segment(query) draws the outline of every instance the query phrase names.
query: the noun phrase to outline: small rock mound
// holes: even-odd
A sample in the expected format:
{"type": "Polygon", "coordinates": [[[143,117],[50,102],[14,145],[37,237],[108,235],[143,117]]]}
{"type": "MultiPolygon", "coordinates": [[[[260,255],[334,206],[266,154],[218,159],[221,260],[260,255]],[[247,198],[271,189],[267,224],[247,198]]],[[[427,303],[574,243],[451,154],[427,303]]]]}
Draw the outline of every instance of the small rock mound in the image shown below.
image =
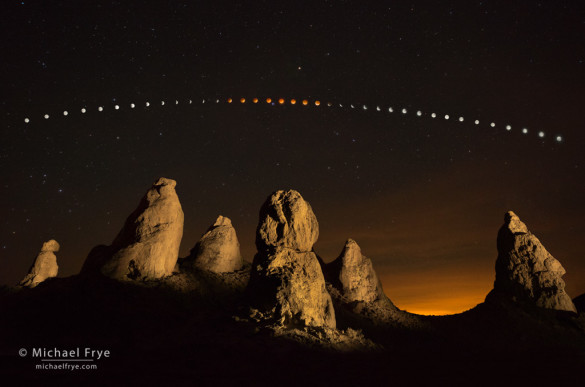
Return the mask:
{"type": "Polygon", "coordinates": [[[82,269],[84,273],[98,271],[109,277],[120,280],[137,280],[161,278],[172,274],[177,262],[180,242],[182,238],[184,215],[177,195],[175,191],[176,181],[165,178],[160,178],[155,182],[142,199],[136,209],[127,219],[124,226],[110,246],[98,246],[91,251],[82,269]]]}
{"type": "Polygon", "coordinates": [[[23,287],[33,288],[42,282],[49,278],[57,277],[58,273],[57,257],[54,253],[59,251],[60,247],[59,243],[53,239],[43,243],[41,250],[34,261],[27,274],[19,285],[23,287]]]}
{"type": "Polygon", "coordinates": [[[381,283],[373,267],[371,260],[362,254],[360,247],[354,240],[348,239],[339,257],[327,265],[325,271],[327,279],[335,286],[348,301],[357,301],[372,302],[376,300],[386,298],[382,289],[381,283]]]}
{"type": "Polygon", "coordinates": [[[488,296],[488,301],[500,298],[511,300],[522,305],[536,306],[541,308],[576,312],[575,306],[565,291],[565,284],[561,277],[565,274],[565,269],[544,247],[535,235],[534,236],[514,212],[510,211],[505,214],[504,224],[499,231],[497,240],[498,256],[496,262],[496,278],[492,292],[488,296]]]}
{"type": "Polygon", "coordinates": [[[201,238],[192,250],[190,255],[186,260],[187,266],[192,265],[199,269],[219,273],[235,272],[241,269],[243,265],[243,260],[240,251],[240,245],[234,228],[229,218],[220,215],[215,222],[201,238]]]}
{"type": "Polygon", "coordinates": [[[335,315],[330,295],[327,291],[323,274],[316,255],[312,250],[313,244],[318,239],[318,222],[310,206],[297,191],[291,190],[273,192],[261,208],[256,240],[258,252],[254,258],[249,286],[250,292],[254,294],[252,302],[258,303],[258,314],[281,325],[290,327],[299,326],[307,326],[336,328],[335,315]]]}

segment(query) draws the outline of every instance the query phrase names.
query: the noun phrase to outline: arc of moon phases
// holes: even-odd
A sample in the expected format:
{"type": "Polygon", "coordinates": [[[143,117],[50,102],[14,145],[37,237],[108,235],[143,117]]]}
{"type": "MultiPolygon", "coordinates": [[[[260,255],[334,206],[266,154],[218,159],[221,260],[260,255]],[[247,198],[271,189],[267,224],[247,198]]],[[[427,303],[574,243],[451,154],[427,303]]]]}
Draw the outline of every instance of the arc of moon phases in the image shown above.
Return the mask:
{"type": "MultiPolygon", "coordinates": [[[[340,103],[335,105],[331,102],[326,102],[326,106],[331,107],[337,106],[343,108],[349,106],[352,110],[361,105],[356,104],[344,104],[340,103]]],[[[394,108],[390,107],[384,108],[383,105],[378,104],[373,111],[378,112],[383,112],[394,113],[394,108]]],[[[298,100],[304,106],[310,106],[310,100],[306,99],[299,100],[292,98],[287,102],[291,105],[296,105],[298,100]]],[[[539,139],[543,139],[547,136],[543,130],[534,131],[539,139]]],[[[75,111],[63,110],[62,117],[71,117],[75,111]]],[[[563,135],[556,135],[552,137],[558,143],[565,141],[563,135]]],[[[287,101],[284,97],[276,99],[277,105],[284,105],[287,101]]],[[[414,114],[418,117],[424,117],[425,115],[422,110],[416,110],[414,114]]],[[[266,97],[265,102],[270,105],[276,105],[271,97],[266,97]]],[[[123,105],[116,104],[112,107],[116,111],[123,110],[123,105]]],[[[85,114],[90,110],[85,106],[78,110],[81,114],[85,114]]],[[[321,102],[318,98],[311,102],[316,107],[321,106],[321,102]]],[[[520,132],[526,136],[530,132],[528,128],[523,127],[520,132]]],[[[456,122],[462,123],[467,122],[463,116],[458,116],[456,122]]],[[[427,115],[434,120],[439,116],[437,113],[433,112],[427,115]]],[[[509,123],[503,126],[507,132],[512,131],[512,127],[509,123]]],[[[98,112],[104,112],[106,109],[102,104],[97,107],[98,112]]],[[[24,117],[24,123],[29,124],[34,120],[28,117],[24,117]]],[[[408,114],[408,108],[403,108],[398,110],[404,115],[408,114]]],[[[48,112],[41,116],[47,121],[51,116],[48,112]]],[[[239,102],[244,105],[247,100],[245,97],[240,97],[239,102]]],[[[250,99],[255,105],[260,101],[258,97],[250,99]]],[[[131,109],[135,109],[138,105],[132,102],[128,105],[131,109]]],[[[234,101],[230,96],[225,100],[229,105],[234,101]]],[[[446,120],[450,120],[451,116],[445,113],[442,117],[446,120]]],[[[488,127],[495,128],[497,126],[495,122],[490,122],[488,127]]],[[[150,102],[146,101],[144,105],[145,108],[151,108],[150,102]]],[[[160,100],[160,107],[166,106],[165,100],[160,100]]],[[[367,111],[369,106],[362,104],[362,110],[367,111]]],[[[472,121],[475,125],[479,125],[480,121],[476,119],[472,121]]],[[[187,104],[192,105],[194,100],[189,99],[187,104]]],[[[175,98],[175,105],[179,105],[179,100],[175,98]]],[[[203,99],[200,103],[204,104],[209,100],[203,99]]],[[[219,97],[215,102],[220,103],[219,97]]]]}

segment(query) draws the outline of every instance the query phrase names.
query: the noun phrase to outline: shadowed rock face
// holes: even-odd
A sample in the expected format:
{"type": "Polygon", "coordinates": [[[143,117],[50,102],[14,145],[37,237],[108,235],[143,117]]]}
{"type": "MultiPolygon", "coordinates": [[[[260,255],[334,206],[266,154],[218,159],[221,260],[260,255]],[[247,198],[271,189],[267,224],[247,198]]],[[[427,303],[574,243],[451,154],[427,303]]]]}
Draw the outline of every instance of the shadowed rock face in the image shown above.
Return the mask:
{"type": "Polygon", "coordinates": [[[311,326],[335,328],[336,324],[334,311],[331,298],[326,289],[324,277],[319,262],[312,248],[318,237],[318,223],[309,203],[305,201],[299,193],[293,190],[275,192],[269,197],[261,208],[256,240],[258,251],[254,259],[249,286],[255,297],[254,302],[259,302],[261,311],[265,316],[287,326],[311,326]]]}
{"type": "Polygon", "coordinates": [[[160,177],[153,185],[142,199],[135,211],[128,217],[123,228],[114,240],[111,246],[98,246],[91,251],[81,272],[91,272],[97,270],[109,277],[120,280],[132,280],[160,278],[172,274],[178,258],[179,247],[183,231],[184,215],[177,195],[175,191],[176,181],[160,177]]]}
{"type": "Polygon", "coordinates": [[[49,240],[43,244],[43,245],[28,273],[20,283],[20,286],[32,288],[49,278],[56,277],[58,274],[58,268],[56,255],[54,253],[59,251],[60,247],[59,243],[54,240],[49,240]]]}
{"type": "Polygon", "coordinates": [[[219,273],[233,272],[241,269],[243,265],[243,260],[240,251],[240,245],[234,228],[229,218],[220,215],[215,222],[202,237],[191,251],[191,254],[186,261],[191,261],[193,266],[199,269],[219,273]]]}
{"type": "Polygon", "coordinates": [[[339,257],[326,266],[327,279],[336,287],[340,290],[341,294],[350,302],[355,301],[373,302],[378,299],[386,298],[383,292],[380,280],[374,270],[371,260],[362,254],[360,247],[354,240],[348,239],[339,257]]]}
{"type": "Polygon", "coordinates": [[[510,299],[520,304],[527,304],[543,308],[576,312],[576,308],[565,290],[565,284],[561,277],[565,274],[565,269],[544,247],[536,236],[532,234],[514,212],[510,211],[505,215],[504,224],[499,231],[497,240],[498,256],[496,263],[496,278],[493,291],[488,295],[488,299],[499,297],[510,299]]]}

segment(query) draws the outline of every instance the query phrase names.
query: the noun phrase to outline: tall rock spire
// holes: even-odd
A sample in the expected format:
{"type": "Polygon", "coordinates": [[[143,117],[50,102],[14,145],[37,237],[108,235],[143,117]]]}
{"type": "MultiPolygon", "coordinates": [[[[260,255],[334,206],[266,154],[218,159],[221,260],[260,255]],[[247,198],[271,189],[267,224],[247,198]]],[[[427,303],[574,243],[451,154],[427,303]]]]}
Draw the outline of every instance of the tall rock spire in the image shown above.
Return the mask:
{"type": "Polygon", "coordinates": [[[318,224],[317,219],[310,206],[296,190],[281,190],[270,195],[261,209],[256,239],[257,253],[254,259],[249,287],[256,297],[255,301],[265,316],[285,326],[311,326],[335,328],[336,322],[331,297],[327,291],[323,274],[316,255],[312,249],[318,237],[318,224]]]}
{"type": "Polygon", "coordinates": [[[348,239],[339,257],[330,263],[326,265],[326,277],[341,293],[349,302],[358,301],[372,302],[386,297],[383,292],[381,283],[373,267],[371,260],[362,254],[361,249],[357,243],[352,239],[348,239]]]}
{"type": "Polygon", "coordinates": [[[493,291],[488,296],[488,300],[498,296],[509,299],[519,304],[526,304],[542,308],[577,312],[571,299],[565,290],[565,283],[561,277],[566,273],[560,262],[547,251],[535,235],[534,236],[514,212],[510,211],[505,214],[504,224],[499,231],[497,241],[498,256],[496,262],[496,278],[493,291]]]}
{"type": "Polygon", "coordinates": [[[59,243],[54,240],[50,240],[44,243],[40,251],[24,279],[20,282],[20,286],[32,288],[49,278],[56,277],[58,273],[57,257],[54,253],[59,251],[60,247],[59,243]]]}
{"type": "Polygon", "coordinates": [[[98,270],[103,274],[114,279],[123,280],[153,279],[171,275],[174,269],[178,258],[180,242],[182,238],[184,217],[178,197],[175,191],[176,181],[165,178],[159,178],[146,193],[135,210],[127,219],[123,227],[110,246],[99,246],[93,249],[86,260],[82,271],[86,272],[98,270]]]}

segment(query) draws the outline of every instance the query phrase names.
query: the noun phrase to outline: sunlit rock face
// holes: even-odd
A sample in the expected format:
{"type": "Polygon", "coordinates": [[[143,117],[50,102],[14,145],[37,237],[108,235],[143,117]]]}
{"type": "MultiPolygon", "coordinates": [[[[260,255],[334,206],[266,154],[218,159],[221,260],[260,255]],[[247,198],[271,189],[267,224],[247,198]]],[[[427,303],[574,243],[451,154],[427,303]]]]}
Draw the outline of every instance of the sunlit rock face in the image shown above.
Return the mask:
{"type": "Polygon", "coordinates": [[[215,222],[201,238],[192,250],[190,255],[187,259],[186,265],[194,267],[203,270],[219,273],[233,272],[241,269],[243,265],[243,261],[240,250],[240,245],[234,228],[229,218],[220,215],[215,222]]]}
{"type": "Polygon", "coordinates": [[[296,190],[281,190],[270,195],[261,209],[256,239],[257,253],[254,259],[249,287],[260,310],[263,315],[285,326],[311,326],[335,328],[336,324],[334,311],[331,298],[327,291],[323,274],[317,258],[312,248],[318,237],[318,222],[310,206],[296,190]]]}
{"type": "Polygon", "coordinates": [[[60,247],[59,243],[54,240],[49,240],[43,244],[41,250],[35,259],[28,273],[20,283],[20,286],[32,288],[49,278],[56,277],[58,273],[57,257],[54,253],[59,251],[60,247]]]}
{"type": "Polygon", "coordinates": [[[176,181],[165,178],[160,178],[155,182],[142,199],[136,209],[127,219],[122,229],[114,240],[111,246],[98,246],[91,251],[81,272],[89,272],[97,270],[109,277],[120,280],[136,280],[160,278],[172,274],[178,258],[179,247],[183,232],[184,215],[177,195],[175,191],[176,181]]]}
{"type": "Polygon", "coordinates": [[[354,240],[348,239],[339,257],[330,263],[326,265],[326,277],[341,293],[344,298],[348,301],[358,301],[371,302],[385,298],[380,281],[373,267],[371,260],[362,254],[360,247],[354,240]]]}
{"type": "Polygon", "coordinates": [[[305,201],[297,191],[291,190],[285,191],[278,191],[272,194],[263,205],[260,211],[260,222],[257,229],[256,241],[256,245],[259,252],[285,248],[300,251],[311,251],[314,244],[317,240],[319,235],[319,229],[317,220],[309,203],[305,201]]]}
{"type": "Polygon", "coordinates": [[[565,284],[562,277],[566,272],[558,260],[553,257],[544,247],[535,235],[534,236],[514,212],[510,211],[505,215],[504,225],[500,228],[497,241],[498,257],[496,263],[496,278],[493,290],[487,298],[492,299],[499,297],[510,299],[519,304],[527,304],[543,308],[576,312],[576,309],[570,297],[565,291],[565,284]]]}

